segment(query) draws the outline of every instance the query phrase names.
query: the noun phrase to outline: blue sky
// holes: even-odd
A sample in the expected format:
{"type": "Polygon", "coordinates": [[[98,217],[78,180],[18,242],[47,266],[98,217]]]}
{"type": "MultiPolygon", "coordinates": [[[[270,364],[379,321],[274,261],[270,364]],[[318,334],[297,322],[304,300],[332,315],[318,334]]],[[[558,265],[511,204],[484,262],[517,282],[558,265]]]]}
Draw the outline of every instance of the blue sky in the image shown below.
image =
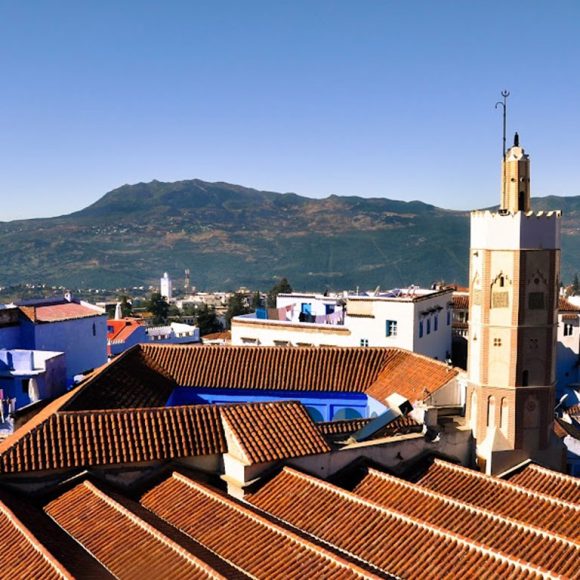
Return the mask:
{"type": "Polygon", "coordinates": [[[44,1],[0,0],[0,192],[3,220],[57,215],[81,209],[119,185],[156,179],[166,181],[195,178],[318,197],[334,194],[416,199],[448,208],[468,209],[498,202],[501,143],[501,115],[493,108],[502,88],[510,89],[509,130],[519,130],[523,145],[532,157],[532,195],[580,195],[580,3],[573,1],[498,2],[353,0],[183,1],[44,1]]]}

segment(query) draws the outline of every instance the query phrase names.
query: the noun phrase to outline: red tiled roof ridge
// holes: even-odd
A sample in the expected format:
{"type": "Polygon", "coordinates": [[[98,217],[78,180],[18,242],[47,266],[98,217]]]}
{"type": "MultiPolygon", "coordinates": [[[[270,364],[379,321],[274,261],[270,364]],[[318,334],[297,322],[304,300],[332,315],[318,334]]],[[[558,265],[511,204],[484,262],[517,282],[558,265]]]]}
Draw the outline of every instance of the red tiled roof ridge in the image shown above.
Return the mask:
{"type": "MultiPolygon", "coordinates": [[[[205,571],[208,575],[224,579],[226,579],[212,568],[207,565],[204,561],[196,557],[159,531],[110,497],[89,481],[85,480],[76,487],[85,487],[108,505],[125,516],[136,525],[155,538],[189,562],[205,571]]],[[[47,507],[52,503],[50,502],[47,507]]]]}
{"type": "Polygon", "coordinates": [[[526,469],[537,471],[541,473],[548,474],[551,476],[573,484],[580,487],[580,479],[576,477],[550,469],[535,463],[531,463],[526,466],[526,469]]]}
{"type": "MultiPolygon", "coordinates": [[[[215,408],[217,407],[219,412],[221,407],[228,407],[232,404],[221,405],[217,405],[210,403],[202,404],[190,404],[153,407],[138,407],[126,408],[104,409],[80,410],[69,410],[55,411],[60,416],[92,416],[105,415],[141,413],[150,412],[167,412],[185,410],[215,408]]],[[[243,403],[238,403],[232,405],[246,405],[243,403]]],[[[260,403],[252,403],[255,405],[260,403]]]]}
{"type": "Polygon", "coordinates": [[[298,401],[286,400],[288,401],[228,405],[220,406],[220,415],[223,423],[229,430],[241,449],[245,460],[250,464],[330,452],[331,448],[312,420],[303,404],[298,401]],[[269,426],[277,425],[275,429],[269,426]]]}
{"type": "Polygon", "coordinates": [[[305,538],[291,531],[276,524],[246,507],[223,495],[215,492],[208,487],[198,483],[183,475],[178,472],[173,472],[171,477],[193,489],[227,506],[233,507],[250,519],[268,528],[277,534],[283,534],[288,537],[294,542],[313,550],[326,559],[351,568],[364,577],[369,577],[369,573],[352,562],[344,559],[338,555],[325,549],[314,542],[310,542],[305,538]]]}
{"type": "Polygon", "coordinates": [[[349,501],[369,507],[375,511],[387,514],[398,520],[419,527],[427,532],[441,537],[445,540],[449,540],[465,547],[487,555],[494,559],[519,567],[524,571],[551,578],[557,578],[550,571],[538,566],[531,565],[517,558],[490,548],[480,542],[465,537],[434,524],[428,524],[418,518],[403,513],[391,508],[386,508],[375,502],[357,496],[353,493],[333,485],[328,482],[303,473],[289,467],[284,467],[282,471],[301,478],[314,484],[327,489],[349,501]]]}
{"type": "Polygon", "coordinates": [[[563,311],[576,312],[580,311],[580,307],[577,306],[570,302],[567,298],[560,296],[558,300],[558,310],[563,311]]]}
{"type": "Polygon", "coordinates": [[[74,580],[74,577],[64,567],[37,539],[10,509],[0,500],[0,511],[17,530],[21,534],[26,538],[30,545],[54,570],[64,578],[74,580]]]}
{"type": "Polygon", "coordinates": [[[565,501],[543,493],[531,490],[505,480],[484,474],[474,470],[458,465],[439,459],[435,459],[434,463],[453,470],[468,474],[473,477],[484,479],[498,486],[514,490],[522,494],[551,502],[553,504],[580,512],[580,505],[565,501]]]}
{"type": "Polygon", "coordinates": [[[67,403],[71,405],[74,404],[76,398],[82,396],[85,390],[89,388],[97,379],[102,379],[104,375],[114,371],[120,364],[122,369],[122,362],[133,356],[139,356],[143,358],[149,368],[151,368],[167,379],[174,382],[173,378],[167,371],[154,361],[150,359],[141,347],[140,343],[123,352],[112,360],[95,369],[85,380],[81,382],[78,389],[76,389],[75,394],[67,403]]]}
{"type": "Polygon", "coordinates": [[[560,543],[564,543],[573,547],[579,547],[578,543],[571,539],[549,530],[505,516],[495,513],[487,509],[470,504],[438,492],[420,486],[372,468],[368,468],[369,475],[380,478],[412,490],[417,493],[440,500],[445,503],[456,506],[474,513],[479,513],[497,521],[502,521],[513,527],[523,530],[528,530],[543,537],[548,536],[553,538],[560,543]]]}

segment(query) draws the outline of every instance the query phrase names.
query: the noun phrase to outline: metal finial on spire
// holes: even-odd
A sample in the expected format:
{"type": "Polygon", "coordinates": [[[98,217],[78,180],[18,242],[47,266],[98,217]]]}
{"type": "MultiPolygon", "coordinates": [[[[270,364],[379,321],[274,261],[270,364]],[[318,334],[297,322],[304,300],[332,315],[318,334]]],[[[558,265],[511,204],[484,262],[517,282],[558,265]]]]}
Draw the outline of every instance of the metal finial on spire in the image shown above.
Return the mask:
{"type": "Polygon", "coordinates": [[[515,132],[514,137],[514,147],[519,147],[519,136],[518,132],[515,132]]]}
{"type": "Polygon", "coordinates": [[[504,90],[500,93],[504,100],[496,102],[495,106],[496,110],[500,105],[503,110],[503,139],[502,156],[505,160],[506,150],[506,125],[507,103],[507,99],[510,95],[510,91],[504,90]]]}

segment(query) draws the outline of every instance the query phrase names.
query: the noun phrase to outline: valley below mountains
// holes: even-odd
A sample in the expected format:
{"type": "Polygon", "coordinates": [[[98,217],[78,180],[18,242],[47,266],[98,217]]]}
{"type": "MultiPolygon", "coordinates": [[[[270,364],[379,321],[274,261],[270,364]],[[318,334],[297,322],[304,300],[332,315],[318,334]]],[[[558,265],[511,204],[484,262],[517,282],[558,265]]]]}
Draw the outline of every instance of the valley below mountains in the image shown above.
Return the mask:
{"type": "MultiPolygon", "coordinates": [[[[269,289],[278,277],[286,276],[296,289],[306,290],[387,288],[412,284],[428,285],[435,281],[466,284],[469,246],[469,213],[447,210],[420,202],[405,202],[379,198],[344,197],[332,196],[320,199],[256,190],[236,185],[189,180],[172,183],[154,182],[123,186],[108,193],[95,203],[78,212],[54,218],[0,222],[0,241],[2,245],[0,285],[23,283],[42,283],[72,287],[118,288],[158,283],[159,276],[166,270],[180,286],[185,267],[191,270],[191,283],[202,290],[233,290],[242,285],[255,289],[269,289]]],[[[566,283],[580,268],[580,197],[551,197],[533,199],[534,210],[561,209],[564,213],[562,227],[562,278],[566,283]]]]}

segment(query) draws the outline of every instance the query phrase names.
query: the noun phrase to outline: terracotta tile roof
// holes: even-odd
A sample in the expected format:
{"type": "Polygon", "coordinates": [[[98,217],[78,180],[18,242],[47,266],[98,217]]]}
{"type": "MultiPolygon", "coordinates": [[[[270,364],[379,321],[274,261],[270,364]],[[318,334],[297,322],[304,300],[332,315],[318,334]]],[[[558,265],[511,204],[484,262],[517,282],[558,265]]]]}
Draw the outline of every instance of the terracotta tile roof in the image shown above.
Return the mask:
{"type": "Polygon", "coordinates": [[[108,364],[102,367],[83,382],[73,398],[66,404],[65,409],[71,411],[107,409],[157,407],[165,404],[176,385],[172,378],[138,347],[134,347],[125,352],[108,364]]]}
{"type": "Polygon", "coordinates": [[[136,330],[143,326],[142,320],[131,318],[127,318],[119,320],[107,320],[107,330],[108,328],[107,337],[108,341],[114,344],[124,343],[136,330]]]}
{"type": "Polygon", "coordinates": [[[141,503],[153,512],[236,567],[255,577],[262,578],[358,578],[371,576],[360,568],[329,551],[275,524],[246,507],[210,489],[179,474],[175,474],[143,496],[141,503]]]}
{"type": "Polygon", "coordinates": [[[580,312],[580,307],[577,306],[568,301],[567,299],[563,297],[559,297],[558,302],[558,308],[560,312],[580,312]]]}
{"type": "Polygon", "coordinates": [[[423,522],[394,510],[385,508],[320,480],[300,473],[288,468],[284,470],[249,499],[253,505],[321,540],[335,546],[352,557],[356,557],[380,570],[400,577],[419,578],[475,577],[480,575],[474,571],[485,571],[487,577],[515,578],[525,576],[541,578],[541,570],[503,555],[451,532],[423,522]]]}
{"type": "Polygon", "coordinates": [[[331,347],[285,349],[277,347],[263,347],[227,346],[217,348],[213,346],[163,345],[142,345],[141,348],[148,358],[162,368],[181,386],[212,388],[244,388],[307,391],[364,392],[373,384],[386,363],[390,350],[385,348],[368,348],[364,349],[331,347]]]}
{"type": "Polygon", "coordinates": [[[114,464],[165,460],[182,457],[225,453],[227,448],[218,407],[211,405],[166,408],[54,413],[33,429],[26,429],[16,441],[6,440],[0,448],[0,473],[11,473],[72,468],[114,464]]]}
{"type": "Polygon", "coordinates": [[[100,316],[104,314],[95,309],[73,302],[65,302],[67,303],[38,306],[23,306],[19,307],[20,311],[31,321],[37,323],[46,323],[91,317],[100,316]]]}
{"type": "MultiPolygon", "coordinates": [[[[323,435],[332,437],[342,435],[346,436],[354,434],[368,424],[373,419],[356,419],[352,420],[347,420],[324,422],[317,423],[316,426],[323,435]]],[[[385,428],[377,432],[373,438],[386,437],[412,432],[420,431],[422,426],[410,416],[402,416],[389,423],[385,428]]]]}
{"type": "Polygon", "coordinates": [[[316,426],[320,432],[322,434],[326,436],[339,435],[349,435],[358,431],[368,424],[373,419],[365,419],[340,420],[316,423],[316,426]]]}
{"type": "Polygon", "coordinates": [[[229,429],[240,449],[241,459],[248,464],[260,463],[308,455],[331,452],[331,448],[317,429],[304,406],[298,402],[289,401],[285,402],[224,406],[220,409],[225,428],[229,429]]]}
{"type": "Polygon", "coordinates": [[[437,525],[497,551],[565,577],[571,577],[578,574],[578,563],[580,559],[580,545],[550,534],[544,530],[530,527],[509,519],[431,491],[389,475],[370,469],[368,474],[357,487],[354,492],[359,496],[388,508],[394,509],[427,523],[437,525]]]}
{"type": "Polygon", "coordinates": [[[452,367],[428,357],[400,349],[391,349],[388,359],[379,376],[372,386],[366,390],[366,394],[382,402],[390,395],[396,392],[406,398],[412,403],[418,400],[423,400],[429,395],[445,385],[457,376],[460,371],[456,368],[452,367]]]}
{"type": "Polygon", "coordinates": [[[565,412],[572,417],[575,417],[580,416],[580,404],[575,404],[565,409],[565,412]]]}
{"type": "Polygon", "coordinates": [[[201,340],[218,340],[231,341],[231,331],[227,330],[229,331],[216,332],[204,335],[201,340]]]}
{"type": "Polygon", "coordinates": [[[45,579],[74,578],[55,557],[49,552],[4,503],[0,500],[0,554],[1,552],[0,575],[3,578],[41,578],[45,579]]]}
{"type": "Polygon", "coordinates": [[[436,459],[425,475],[417,483],[425,488],[490,511],[496,514],[504,516],[567,538],[577,542],[580,538],[580,505],[568,503],[524,488],[507,481],[484,475],[475,471],[436,459]]]}
{"type": "MultiPolygon", "coordinates": [[[[114,578],[111,574],[48,516],[29,498],[24,498],[0,489],[0,512],[7,508],[27,531],[35,545],[41,546],[41,553],[48,552],[56,562],[63,566],[71,577],[103,578],[114,578]]],[[[3,573],[8,569],[17,569],[26,562],[26,558],[21,558],[21,550],[15,550],[8,543],[9,535],[0,531],[0,550],[2,566],[0,566],[0,578],[9,577],[16,578],[33,577],[22,573],[15,573],[11,576],[3,573]]],[[[41,566],[34,577],[42,577],[41,566]]],[[[52,562],[51,558],[47,555],[48,563],[52,562]]]]}
{"type": "Polygon", "coordinates": [[[454,293],[452,297],[453,309],[458,310],[469,310],[469,294],[456,294],[454,293]]]}
{"type": "Polygon", "coordinates": [[[228,452],[224,426],[232,436],[232,445],[229,452],[249,465],[253,464],[327,452],[332,449],[321,434],[300,402],[283,401],[279,402],[235,405],[198,405],[155,408],[63,412],[63,403],[53,412],[33,419],[34,425],[25,424],[13,438],[9,438],[0,445],[0,473],[14,473],[169,460],[185,457],[220,454],[228,452]]]}
{"type": "Polygon", "coordinates": [[[521,471],[509,479],[510,482],[522,487],[568,502],[580,504],[580,479],[544,468],[538,465],[530,464],[521,471]]]}
{"type": "Polygon", "coordinates": [[[223,578],[202,561],[105,494],[89,482],[84,482],[50,502],[45,508],[46,512],[70,535],[109,569],[116,577],[131,578],[223,578]]]}

